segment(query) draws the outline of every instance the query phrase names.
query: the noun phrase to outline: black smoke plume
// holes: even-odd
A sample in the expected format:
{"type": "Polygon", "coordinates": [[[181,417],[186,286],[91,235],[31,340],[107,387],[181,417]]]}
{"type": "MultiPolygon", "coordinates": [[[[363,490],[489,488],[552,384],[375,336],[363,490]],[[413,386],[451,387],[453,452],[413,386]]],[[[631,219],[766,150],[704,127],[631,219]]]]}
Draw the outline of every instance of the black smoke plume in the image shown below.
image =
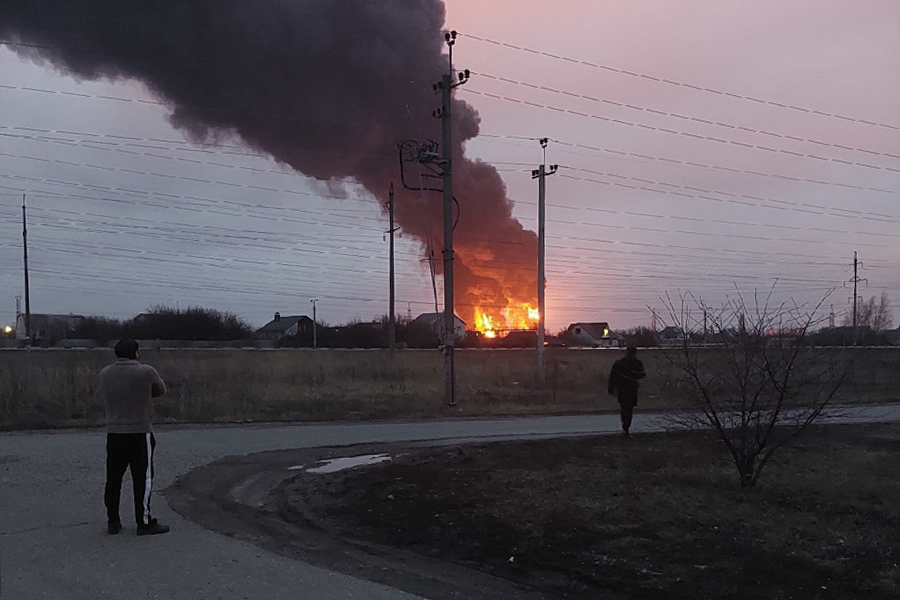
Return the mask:
{"type": "MultiPolygon", "coordinates": [[[[389,183],[398,179],[397,142],[440,138],[440,124],[430,113],[440,102],[431,87],[448,68],[443,40],[444,6],[440,0],[4,0],[0,5],[0,38],[22,56],[80,79],[137,79],[170,108],[169,121],[195,142],[234,137],[302,173],[324,181],[356,180],[378,199],[386,199],[389,183]]],[[[455,298],[459,315],[471,325],[477,305],[502,323],[501,312],[511,301],[532,303],[536,292],[536,237],[513,218],[503,182],[491,165],[464,159],[462,143],[478,134],[479,116],[467,103],[454,99],[454,191],[461,207],[456,231],[455,298]]],[[[400,192],[395,206],[398,225],[425,245],[429,238],[438,252],[442,244],[441,195],[400,192]]]]}

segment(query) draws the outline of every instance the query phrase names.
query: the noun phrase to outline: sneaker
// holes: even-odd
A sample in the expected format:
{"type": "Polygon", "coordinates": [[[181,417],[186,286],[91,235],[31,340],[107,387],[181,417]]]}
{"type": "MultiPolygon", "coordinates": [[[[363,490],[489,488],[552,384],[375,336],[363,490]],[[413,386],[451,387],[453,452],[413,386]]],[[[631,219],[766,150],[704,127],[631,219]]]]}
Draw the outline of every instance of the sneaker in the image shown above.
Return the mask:
{"type": "Polygon", "coordinates": [[[121,532],[122,526],[120,522],[115,522],[112,521],[108,522],[107,531],[109,535],[115,535],[121,532]]]}
{"type": "Polygon", "coordinates": [[[152,519],[148,525],[138,525],[136,533],[138,536],[163,534],[169,532],[170,528],[169,526],[160,524],[156,519],[152,519]]]}

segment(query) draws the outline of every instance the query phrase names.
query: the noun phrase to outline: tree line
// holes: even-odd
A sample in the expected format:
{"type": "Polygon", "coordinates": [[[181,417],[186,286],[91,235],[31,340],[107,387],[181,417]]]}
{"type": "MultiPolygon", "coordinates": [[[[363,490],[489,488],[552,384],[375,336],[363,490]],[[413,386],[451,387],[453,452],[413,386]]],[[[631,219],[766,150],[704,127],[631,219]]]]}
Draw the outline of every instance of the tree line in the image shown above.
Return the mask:
{"type": "Polygon", "coordinates": [[[204,341],[225,341],[247,339],[253,337],[254,329],[250,324],[233,313],[202,307],[190,307],[183,309],[157,305],[131,319],[123,320],[99,316],[90,316],[80,320],[68,336],[77,339],[89,339],[104,343],[123,338],[204,341]]]}
{"type": "MultiPolygon", "coordinates": [[[[176,308],[163,305],[156,305],[132,319],[119,319],[97,316],[84,317],[65,337],[94,340],[103,344],[122,338],[200,341],[229,341],[246,340],[255,337],[255,329],[247,321],[230,312],[201,307],[176,308]]],[[[859,303],[857,310],[857,328],[852,328],[852,314],[844,314],[840,327],[826,327],[805,333],[805,342],[815,345],[883,345],[888,343],[883,333],[893,326],[893,316],[888,296],[883,292],[879,298],[873,297],[859,303]]],[[[317,324],[316,346],[324,348],[387,348],[388,315],[384,315],[374,322],[352,321],[344,325],[330,326],[324,323],[317,324]]],[[[440,344],[435,331],[406,317],[396,319],[396,341],[400,347],[435,348],[440,344]]],[[[642,347],[660,346],[659,333],[648,327],[635,327],[618,331],[626,344],[642,347]]],[[[286,347],[311,347],[313,343],[311,331],[277,340],[277,344],[286,347]]],[[[691,342],[709,341],[709,333],[695,326],[684,333],[691,342]]],[[[479,347],[487,345],[473,333],[457,343],[458,347],[479,347]]],[[[566,342],[563,329],[558,336],[549,336],[548,340],[566,342]]],[[[531,347],[534,343],[523,343],[516,346],[531,347]]]]}

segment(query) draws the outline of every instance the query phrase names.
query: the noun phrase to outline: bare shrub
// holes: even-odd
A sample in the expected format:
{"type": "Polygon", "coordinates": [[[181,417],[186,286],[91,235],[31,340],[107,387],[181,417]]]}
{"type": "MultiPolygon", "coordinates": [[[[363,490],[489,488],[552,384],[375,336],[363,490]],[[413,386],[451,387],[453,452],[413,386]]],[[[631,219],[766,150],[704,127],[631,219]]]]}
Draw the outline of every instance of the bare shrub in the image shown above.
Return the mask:
{"type": "Polygon", "coordinates": [[[809,427],[829,405],[848,376],[852,362],[847,352],[826,351],[807,343],[807,334],[818,321],[817,316],[825,298],[813,307],[792,302],[773,303],[773,290],[763,298],[754,292],[752,304],[739,292],[716,308],[690,294],[682,294],[674,301],[668,294],[664,300],[670,322],[688,332],[678,348],[666,355],[680,371],[680,382],[689,393],[687,399],[694,410],[671,417],[679,428],[710,432],[725,445],[730,453],[743,487],[752,487],[773,455],[809,427]]]}

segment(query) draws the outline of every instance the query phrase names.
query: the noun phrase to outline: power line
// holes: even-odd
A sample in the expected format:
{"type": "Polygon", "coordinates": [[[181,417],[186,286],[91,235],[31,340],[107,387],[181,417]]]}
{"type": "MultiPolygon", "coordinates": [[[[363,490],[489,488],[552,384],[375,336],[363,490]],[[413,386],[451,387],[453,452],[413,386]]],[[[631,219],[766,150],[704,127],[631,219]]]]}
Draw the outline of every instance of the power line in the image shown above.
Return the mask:
{"type": "MultiPolygon", "coordinates": [[[[112,151],[134,156],[139,156],[197,164],[208,164],[257,172],[300,177],[306,179],[315,179],[292,169],[290,173],[275,169],[261,169],[245,166],[194,160],[182,157],[174,157],[145,151],[150,150],[176,151],[197,154],[218,155],[271,160],[271,154],[252,152],[242,146],[216,143],[206,143],[198,142],[194,148],[192,143],[185,141],[94,133],[0,125],[0,130],[8,130],[0,133],[0,137],[25,140],[43,143],[51,143],[71,147],[79,147],[102,151],[112,151]],[[71,136],[81,136],[89,139],[81,139],[69,137],[57,137],[62,135],[71,136]]],[[[345,153],[317,150],[294,150],[296,154],[343,157],[345,153]]],[[[373,154],[371,158],[391,162],[396,158],[391,154],[378,155],[373,154]]]]}
{"type": "MultiPolygon", "coordinates": [[[[96,242],[80,244],[74,242],[53,244],[53,238],[40,239],[45,243],[43,252],[59,251],[66,255],[75,254],[87,255],[99,252],[112,254],[121,259],[127,258],[130,251],[136,253],[136,257],[154,264],[163,263],[173,263],[188,266],[200,266],[186,259],[192,258],[206,261],[212,259],[217,262],[230,263],[235,259],[224,257],[210,257],[163,251],[143,250],[130,247],[112,246],[96,242]],[[82,251],[70,250],[74,248],[82,248],[82,251]],[[46,242],[51,242],[50,247],[46,246],[46,242]],[[167,259],[162,257],[177,257],[167,259]]],[[[294,272],[298,269],[311,268],[305,264],[271,260],[267,261],[244,261],[249,263],[270,266],[286,266],[294,272]]],[[[609,273],[618,270],[607,267],[603,269],[589,269],[585,272],[584,255],[581,260],[570,263],[580,266],[579,272],[587,274],[609,273]]],[[[661,268],[657,271],[649,271],[655,278],[660,275],[675,276],[685,276],[691,273],[668,268],[661,268]]],[[[347,269],[327,268],[314,268],[313,271],[332,271],[346,276],[347,269]]],[[[234,268],[229,264],[208,263],[202,266],[220,269],[234,268]]],[[[359,273],[372,275],[378,280],[381,273],[368,270],[353,270],[359,273]]],[[[330,252],[324,252],[321,254],[334,254],[355,257],[360,255],[330,252]]],[[[550,262],[555,265],[565,265],[566,261],[558,259],[550,262]]],[[[598,249],[582,248],[581,250],[591,250],[601,252],[608,252],[598,249]]],[[[216,276],[215,282],[223,282],[222,276],[216,276]]],[[[246,280],[231,280],[237,283],[242,282],[246,284],[246,280]]],[[[734,262],[730,260],[727,265],[733,268],[734,262]]],[[[628,271],[624,269],[618,269],[623,275],[628,271]]],[[[352,279],[358,283],[358,278],[352,279]]],[[[624,253],[616,250],[612,252],[624,253]]],[[[192,281],[197,280],[192,276],[192,281]]],[[[167,269],[162,273],[168,273],[167,269]]],[[[573,271],[568,270],[569,275],[573,271]]]]}
{"type": "Polygon", "coordinates": [[[883,128],[895,131],[900,131],[900,126],[893,124],[868,120],[806,107],[795,104],[789,104],[745,94],[736,93],[705,86],[700,86],[685,82],[676,80],[614,67],[600,63],[565,56],[471,34],[460,33],[460,35],[485,43],[528,53],[587,67],[630,77],[691,90],[707,94],[750,102],[759,105],[764,105],[801,113],[883,128]]]}
{"type": "MultiPolygon", "coordinates": [[[[685,186],[641,178],[631,177],[591,169],[571,168],[571,170],[608,177],[617,181],[605,181],[570,175],[563,175],[571,179],[663,194],[668,194],[711,201],[731,203],[777,210],[790,210],[795,212],[847,219],[851,218],[879,222],[896,222],[900,217],[878,213],[817,205],[806,202],[799,203],[745,194],[735,194],[726,191],[685,186]],[[680,192],[648,188],[646,184],[686,191],[680,192]],[[709,197],[703,194],[716,194],[726,196],[725,199],[709,197]],[[631,185],[622,181],[632,181],[639,185],[631,185]]],[[[171,208],[193,212],[208,212],[236,217],[233,212],[210,210],[210,206],[236,206],[260,218],[268,218],[275,221],[293,219],[282,215],[266,217],[249,209],[262,209],[282,212],[293,212],[316,215],[321,218],[319,212],[289,207],[271,207],[228,200],[216,201],[195,196],[186,196],[174,194],[161,194],[139,190],[88,185],[72,182],[0,174],[0,178],[22,179],[52,185],[62,185],[137,195],[145,198],[154,195],[161,195],[166,202],[153,205],[162,208],[171,208]],[[171,205],[171,199],[179,199],[179,205],[171,205]]],[[[83,197],[135,205],[147,206],[146,199],[139,202],[120,198],[113,199],[82,196],[83,197]]],[[[263,188],[285,194],[297,194],[321,197],[328,196],[288,189],[263,188]]],[[[329,196],[340,200],[351,200],[373,206],[371,201],[361,198],[329,196]]],[[[231,184],[211,179],[192,178],[202,182],[244,187],[239,184],[231,184]]],[[[357,220],[370,221],[382,227],[382,220],[372,217],[356,217],[357,220]]],[[[4,153],[8,156],[30,160],[34,157],[4,153]]],[[[321,220],[313,222],[300,219],[294,222],[322,224],[321,220]]],[[[838,230],[821,230],[827,233],[834,233],[838,230]]],[[[758,223],[743,223],[747,225],[758,225],[758,223]]],[[[261,186],[247,186],[255,189],[261,186]]],[[[677,219],[686,217],[667,217],[677,219]]]]}
{"type": "Polygon", "coordinates": [[[893,223],[900,222],[900,216],[893,216],[867,213],[863,211],[828,207],[802,202],[792,202],[747,194],[735,194],[727,191],[680,185],[641,178],[624,176],[596,170],[563,166],[567,169],[622,180],[634,182],[636,185],[627,184],[620,181],[611,182],[562,174],[571,179],[587,181],[594,183],[650,192],[658,194],[666,194],[718,202],[723,202],[769,209],[794,212],[847,219],[857,219],[885,223],[893,223]],[[646,187],[648,184],[686,191],[680,192],[646,187]],[[702,194],[715,194],[726,196],[725,199],[710,197],[702,194]]]}
{"type": "MultiPolygon", "coordinates": [[[[713,136],[701,135],[669,128],[653,126],[638,122],[604,116],[521,99],[504,95],[500,95],[468,88],[467,93],[525,106],[547,110],[579,117],[602,121],[608,123],[637,128],[700,141],[707,141],[722,145],[766,152],[771,154],[792,156],[798,158],[805,158],[851,166],[856,166],[876,170],[900,173],[900,168],[888,167],[859,162],[827,157],[806,153],[774,148],[758,144],[751,144],[713,136]]],[[[885,154],[864,150],[860,150],[869,154],[879,154],[893,158],[900,159],[900,155],[885,154]]],[[[849,147],[843,148],[852,151],[857,149],[849,147]]]]}
{"type": "MultiPolygon", "coordinates": [[[[874,188],[863,188],[859,186],[852,186],[819,181],[815,180],[809,180],[769,174],[755,171],[732,169],[688,161],[682,161],[671,159],[664,159],[640,153],[615,151],[608,149],[559,141],[560,144],[625,155],[677,164],[714,169],[723,171],[744,173],[761,176],[829,185],[836,185],[842,187],[853,187],[880,192],[897,193],[897,191],[885,190],[874,188]]],[[[235,186],[264,191],[295,194],[303,192],[287,189],[280,189],[257,186],[228,183],[216,180],[197,178],[188,178],[180,175],[180,179],[185,179],[212,184],[235,186]]],[[[826,207],[805,203],[804,206],[823,210],[833,210],[851,214],[866,215],[875,219],[898,219],[899,217],[878,213],[826,207]]],[[[152,171],[139,171],[121,168],[114,168],[119,172],[169,178],[177,178],[178,176],[152,171]]],[[[49,162],[49,160],[20,154],[0,153],[4,156],[42,162],[49,162]]],[[[113,169],[94,164],[65,161],[69,165],[99,169],[113,169]]],[[[231,165],[219,165],[215,163],[204,163],[231,168],[231,165]]],[[[297,177],[304,179],[314,179],[297,174],[297,177]]],[[[769,202],[782,203],[782,201],[768,199],[769,202]]],[[[525,165],[525,163],[498,163],[502,164],[520,164],[525,165]]],[[[608,175],[604,173],[587,170],[585,171],[608,175]]],[[[329,196],[340,200],[340,196],[329,196]]],[[[321,197],[329,197],[325,195],[315,194],[321,197]]],[[[285,174],[275,171],[270,171],[279,174],[285,174]]],[[[314,195],[309,192],[305,195],[314,195]]],[[[670,185],[668,184],[656,184],[661,185],[670,185]]]]}
{"type": "MultiPolygon", "coordinates": [[[[275,232],[247,230],[245,226],[239,229],[229,228],[219,228],[207,225],[198,226],[188,225],[182,227],[157,220],[149,220],[107,215],[95,215],[88,213],[55,209],[54,213],[67,214],[71,216],[80,215],[88,215],[91,226],[96,226],[96,218],[126,220],[138,223],[137,227],[147,230],[146,224],[151,225],[152,238],[166,231],[160,225],[176,227],[172,232],[179,240],[185,235],[191,235],[195,233],[207,233],[230,240],[247,238],[240,232],[262,235],[278,235],[290,237],[283,232],[275,232]]],[[[759,227],[759,223],[748,223],[715,219],[702,219],[641,213],[630,211],[620,211],[591,207],[582,207],[561,205],[554,208],[578,211],[597,212],[601,214],[690,221],[705,223],[759,227]]],[[[561,219],[552,219],[551,222],[566,225],[586,225],[620,229],[630,229],[626,226],[608,223],[596,224],[584,221],[569,221],[561,219]]],[[[866,231],[854,233],[862,235],[878,235],[896,237],[894,234],[866,231]]],[[[781,229],[806,230],[810,227],[801,228],[782,225],[769,226],[781,229]]],[[[705,232],[678,231],[680,230],[663,230],[672,233],[681,233],[701,234],[705,232]]],[[[559,235],[554,238],[560,240],[576,240],[571,236],[559,235]]],[[[812,229],[833,234],[844,232],[837,230],[824,230],[820,228],[812,229]]],[[[792,240],[801,243],[811,243],[811,240],[792,240]]],[[[311,221],[306,223],[322,224],[321,221],[311,221]]],[[[345,225],[335,223],[335,227],[345,227],[345,225]]],[[[851,235],[855,232],[845,232],[851,235]]]]}
{"type": "Polygon", "coordinates": [[[367,126],[373,126],[370,121],[352,121],[337,119],[322,119],[299,116],[295,113],[260,111],[254,111],[194,104],[188,104],[171,101],[162,102],[154,100],[97,94],[89,94],[59,90],[53,90],[45,88],[0,84],[0,89],[65,96],[112,101],[128,104],[137,104],[161,107],[167,109],[174,109],[178,108],[217,113],[222,113],[246,116],[269,118],[281,121],[290,121],[320,123],[326,123],[330,125],[342,125],[347,127],[360,128],[367,126]]]}
{"type": "MultiPolygon", "coordinates": [[[[776,179],[798,183],[808,183],[862,191],[869,191],[887,194],[900,195],[900,190],[879,188],[808,178],[794,177],[786,175],[735,168],[712,164],[674,158],[657,156],[641,152],[634,152],[573,142],[554,138],[550,138],[554,143],[567,147],[581,149],[599,153],[605,153],[620,157],[625,157],[643,160],[655,161],[670,165],[682,166],[705,169],[734,174],[739,174],[776,179]]],[[[478,137],[489,139],[505,139],[528,140],[533,139],[522,136],[492,134],[480,132],[478,137]]],[[[491,164],[509,164],[514,165],[520,163],[498,163],[491,160],[491,164]]],[[[891,216],[874,213],[869,213],[878,216],[891,216]]]]}
{"type": "Polygon", "coordinates": [[[606,104],[628,110],[686,121],[698,124],[762,135],[783,139],[814,144],[838,149],[862,152],[868,154],[900,159],[900,155],[880,152],[862,148],[852,147],[830,143],[815,139],[799,137],[768,130],[737,125],[723,121],[706,119],[674,112],[660,110],[634,104],[614,101],[606,98],[601,98],[517,80],[511,78],[482,73],[474,73],[480,77],[537,91],[546,92],[571,98],[581,99],[596,103],[606,104]]]}
{"type": "MultiPolygon", "coordinates": [[[[732,169],[724,167],[674,159],[661,158],[639,153],[618,151],[581,144],[573,144],[569,142],[559,141],[560,144],[616,154],[632,156],[644,159],[663,161],[669,163],[712,169],[730,172],[737,172],[759,176],[772,177],[781,179],[829,185],[887,193],[898,193],[897,191],[878,188],[855,186],[809,179],[794,178],[789,176],[777,175],[748,170],[732,169]]],[[[241,185],[205,179],[192,178],[148,171],[140,171],[129,169],[118,168],[117,171],[133,174],[139,174],[170,178],[176,178],[213,184],[230,185],[241,185]]],[[[53,162],[98,169],[112,169],[110,168],[92,164],[58,160],[53,162]]],[[[25,155],[15,155],[7,153],[1,153],[6,156],[44,162],[50,162],[49,160],[25,155]]],[[[241,186],[265,191],[288,193],[297,193],[290,190],[279,190],[257,186],[241,186]]],[[[55,141],[35,136],[26,136],[19,134],[13,136],[42,142],[55,141]]],[[[235,168],[234,165],[189,160],[189,162],[200,164],[208,164],[230,168],[235,168]]],[[[172,157],[162,156],[142,151],[141,155],[159,158],[172,159],[172,157]]],[[[872,168],[881,169],[882,167],[860,163],[855,164],[872,168]]],[[[865,213],[873,216],[893,218],[888,215],[882,215],[875,213],[865,213]]],[[[283,175],[287,174],[274,170],[267,172],[283,175]]],[[[530,139],[514,136],[502,136],[517,139],[530,139]]],[[[497,163],[501,164],[520,164],[524,167],[525,163],[497,163]]],[[[305,179],[314,179],[297,174],[296,176],[305,179]]],[[[257,171],[261,170],[248,167],[238,167],[257,171]]],[[[96,135],[82,132],[78,135],[96,135]]],[[[836,159],[829,159],[838,162],[847,162],[836,159]]],[[[501,137],[489,135],[485,137],[501,137]]],[[[897,169],[883,168],[887,170],[895,170],[897,169]]],[[[98,149],[109,150],[107,147],[98,149]]],[[[38,131],[52,131],[50,130],[34,130],[38,131]]],[[[127,151],[128,155],[134,152],[127,151]]],[[[10,135],[1,133],[0,135],[10,135]]],[[[135,140],[140,138],[130,138],[135,140]]],[[[813,155],[805,155],[812,157],[813,155]]]]}
{"type": "MultiPolygon", "coordinates": [[[[258,235],[278,235],[289,238],[289,233],[247,229],[245,225],[237,229],[200,225],[171,223],[157,219],[145,219],[88,213],[84,211],[68,211],[64,209],[47,209],[48,214],[73,216],[81,215],[89,217],[88,222],[96,228],[96,218],[125,220],[137,223],[136,227],[154,237],[172,228],[172,234],[183,240],[185,235],[204,234],[217,234],[233,243],[232,240],[249,239],[247,234],[258,235]]],[[[857,232],[811,227],[797,227],[779,224],[766,225],[756,222],[748,222],[643,213],[632,211],[623,211],[593,207],[573,206],[558,204],[554,209],[596,213],[624,217],[636,217],[713,224],[718,230],[716,234],[727,237],[740,237],[721,232],[719,225],[729,225],[759,228],[764,227],[787,230],[810,231],[818,231],[832,235],[845,233],[869,236],[898,237],[897,234],[866,231],[857,232]]],[[[628,230],[633,228],[626,225],[617,225],[607,222],[599,224],[586,221],[573,221],[556,218],[548,221],[555,224],[570,225],[601,226],[608,228],[628,230]]],[[[330,223],[320,220],[291,219],[283,217],[266,219],[275,222],[286,220],[306,224],[332,226],[342,228],[348,227],[344,222],[330,223]]],[[[660,231],[671,233],[684,233],[698,235],[707,235],[709,230],[691,231],[669,229],[660,231]]],[[[800,243],[831,243],[831,240],[814,241],[802,239],[778,238],[784,241],[792,241],[800,243]]],[[[244,213],[230,214],[226,216],[248,216],[257,217],[257,212],[248,211],[244,213]]],[[[368,219],[377,224],[379,234],[383,225],[380,219],[368,219]]],[[[554,238],[558,240],[573,240],[572,236],[559,235],[554,238]]],[[[87,196],[80,196],[86,199],[106,201],[110,199],[87,196]]],[[[697,195],[688,196],[724,202],[717,198],[708,198],[697,195]]],[[[588,178],[575,178],[592,183],[600,181],[588,178]]],[[[141,202],[125,201],[136,206],[143,206],[141,202]]],[[[64,200],[68,195],[58,195],[53,196],[64,200]]],[[[618,182],[601,182],[605,185],[613,185],[618,182]]],[[[335,235],[330,233],[325,236],[331,239],[335,235]]],[[[667,193],[663,190],[653,190],[662,193],[667,193]]],[[[590,171],[599,174],[604,174],[597,171],[590,171]]],[[[624,184],[630,188],[637,187],[624,184]]],[[[354,217],[355,222],[360,217],[354,217]]],[[[36,208],[39,212],[44,209],[36,208]]]]}

